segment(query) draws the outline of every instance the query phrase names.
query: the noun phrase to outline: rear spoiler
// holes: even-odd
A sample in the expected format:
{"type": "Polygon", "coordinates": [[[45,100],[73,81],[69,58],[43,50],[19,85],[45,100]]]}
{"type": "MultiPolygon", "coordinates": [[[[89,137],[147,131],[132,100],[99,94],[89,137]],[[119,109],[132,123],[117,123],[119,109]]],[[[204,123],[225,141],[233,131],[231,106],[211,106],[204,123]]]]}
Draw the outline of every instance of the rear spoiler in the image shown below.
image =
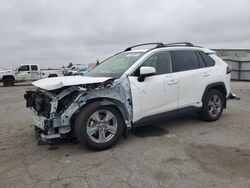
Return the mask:
{"type": "Polygon", "coordinates": [[[202,51],[207,54],[216,54],[216,51],[206,48],[203,48],[202,51]]]}

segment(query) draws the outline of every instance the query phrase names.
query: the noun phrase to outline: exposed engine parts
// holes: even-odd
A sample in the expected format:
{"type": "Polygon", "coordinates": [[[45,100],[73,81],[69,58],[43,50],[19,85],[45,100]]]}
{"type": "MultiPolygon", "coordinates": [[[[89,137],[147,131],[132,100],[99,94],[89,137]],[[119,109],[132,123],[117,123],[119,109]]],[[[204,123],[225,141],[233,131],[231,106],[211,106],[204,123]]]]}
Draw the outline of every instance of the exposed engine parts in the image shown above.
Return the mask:
{"type": "Polygon", "coordinates": [[[44,141],[56,138],[60,138],[70,136],[68,135],[74,136],[72,133],[72,123],[76,115],[81,108],[89,102],[94,100],[98,100],[104,105],[112,105],[117,106],[127,123],[127,127],[131,127],[130,123],[132,118],[131,93],[129,87],[129,83],[126,78],[118,81],[120,82],[114,82],[114,80],[108,80],[102,83],[98,83],[82,85],[78,86],[64,87],[59,89],[49,91],[38,89],[35,91],[27,91],[24,97],[26,100],[26,107],[30,108],[33,112],[33,117],[35,124],[37,128],[36,131],[38,134],[40,139],[44,141]]]}

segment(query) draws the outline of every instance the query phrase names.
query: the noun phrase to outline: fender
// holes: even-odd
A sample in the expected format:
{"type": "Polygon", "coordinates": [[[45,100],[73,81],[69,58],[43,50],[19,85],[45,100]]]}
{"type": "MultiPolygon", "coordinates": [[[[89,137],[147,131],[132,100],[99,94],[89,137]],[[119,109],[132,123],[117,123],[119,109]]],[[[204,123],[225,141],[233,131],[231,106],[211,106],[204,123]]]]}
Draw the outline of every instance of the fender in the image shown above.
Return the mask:
{"type": "MultiPolygon", "coordinates": [[[[86,105],[91,103],[94,102],[99,101],[100,105],[106,106],[104,105],[110,105],[114,106],[118,109],[122,116],[124,120],[124,129],[123,134],[126,138],[127,137],[128,131],[131,127],[131,117],[129,117],[129,113],[125,105],[120,101],[115,99],[109,98],[93,98],[86,101],[86,105]]],[[[84,104],[83,106],[85,106],[84,104]]]]}
{"type": "Polygon", "coordinates": [[[12,75],[5,75],[2,77],[2,81],[5,79],[10,78],[14,80],[15,82],[15,77],[12,75]]]}
{"type": "MultiPolygon", "coordinates": [[[[99,101],[101,105],[112,105],[117,107],[121,114],[124,119],[124,120],[127,125],[126,121],[129,121],[130,117],[129,119],[129,114],[124,104],[121,102],[115,99],[109,98],[93,98],[86,101],[87,104],[90,104],[88,103],[99,101]]],[[[84,104],[83,108],[85,106],[84,104]]]]}
{"type": "Polygon", "coordinates": [[[226,108],[226,103],[227,99],[226,101],[227,92],[225,84],[222,82],[214,82],[216,83],[212,83],[208,85],[207,85],[202,97],[202,102],[204,101],[205,97],[210,89],[216,89],[222,92],[224,99],[225,103],[224,104],[224,108],[226,108]]]}

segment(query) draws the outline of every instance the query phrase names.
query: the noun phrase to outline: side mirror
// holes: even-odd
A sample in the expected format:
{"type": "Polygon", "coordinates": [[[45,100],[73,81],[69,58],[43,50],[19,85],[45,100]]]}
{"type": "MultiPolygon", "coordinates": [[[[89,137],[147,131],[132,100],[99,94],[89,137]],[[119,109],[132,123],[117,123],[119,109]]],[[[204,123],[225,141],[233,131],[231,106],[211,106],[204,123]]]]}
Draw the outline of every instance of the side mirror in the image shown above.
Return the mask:
{"type": "Polygon", "coordinates": [[[154,67],[142,66],[140,69],[140,76],[139,74],[138,80],[139,82],[143,82],[144,81],[146,77],[152,76],[156,74],[156,69],[154,67]]]}

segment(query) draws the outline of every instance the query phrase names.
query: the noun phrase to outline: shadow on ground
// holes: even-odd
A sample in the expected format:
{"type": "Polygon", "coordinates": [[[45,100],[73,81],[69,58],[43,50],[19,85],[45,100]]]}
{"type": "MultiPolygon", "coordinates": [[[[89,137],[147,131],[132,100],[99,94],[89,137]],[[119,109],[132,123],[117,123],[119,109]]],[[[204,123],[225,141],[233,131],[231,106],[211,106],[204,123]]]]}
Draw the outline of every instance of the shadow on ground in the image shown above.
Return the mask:
{"type": "Polygon", "coordinates": [[[143,126],[135,128],[133,130],[132,134],[133,134],[137,137],[143,138],[147,137],[151,137],[162,136],[170,132],[168,132],[168,131],[163,128],[160,127],[156,125],[149,125],[147,126],[143,126]]]}

